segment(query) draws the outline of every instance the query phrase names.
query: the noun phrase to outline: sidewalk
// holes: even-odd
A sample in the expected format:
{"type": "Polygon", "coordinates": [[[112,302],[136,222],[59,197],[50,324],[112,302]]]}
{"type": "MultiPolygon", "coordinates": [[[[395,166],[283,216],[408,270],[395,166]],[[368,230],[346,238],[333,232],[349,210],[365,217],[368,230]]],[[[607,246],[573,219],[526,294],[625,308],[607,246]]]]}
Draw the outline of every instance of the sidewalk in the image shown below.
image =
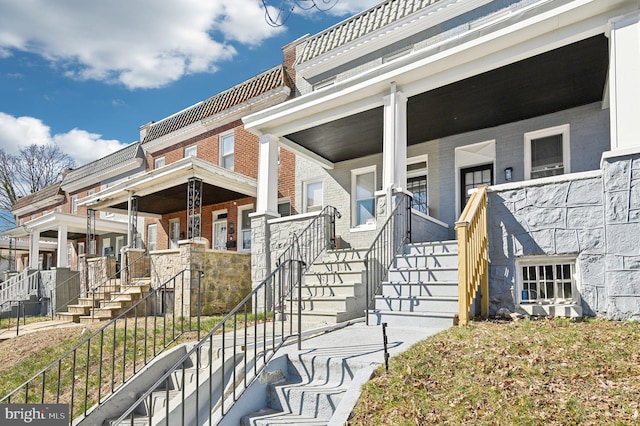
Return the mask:
{"type": "Polygon", "coordinates": [[[13,322],[10,329],[0,329],[0,341],[2,341],[27,334],[44,330],[48,330],[60,328],[75,327],[83,326],[83,324],[75,323],[71,321],[53,320],[45,320],[24,325],[21,323],[17,329],[13,322]]]}

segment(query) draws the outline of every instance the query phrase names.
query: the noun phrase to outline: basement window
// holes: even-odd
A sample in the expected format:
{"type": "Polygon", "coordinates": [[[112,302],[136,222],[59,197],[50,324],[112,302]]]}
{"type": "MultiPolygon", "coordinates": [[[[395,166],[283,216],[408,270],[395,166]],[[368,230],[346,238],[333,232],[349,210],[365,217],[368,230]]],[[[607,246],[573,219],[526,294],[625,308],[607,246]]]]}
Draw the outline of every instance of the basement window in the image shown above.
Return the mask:
{"type": "Polygon", "coordinates": [[[521,304],[568,304],[577,302],[576,269],[575,259],[567,258],[531,258],[519,260],[519,291],[517,297],[521,304]]]}

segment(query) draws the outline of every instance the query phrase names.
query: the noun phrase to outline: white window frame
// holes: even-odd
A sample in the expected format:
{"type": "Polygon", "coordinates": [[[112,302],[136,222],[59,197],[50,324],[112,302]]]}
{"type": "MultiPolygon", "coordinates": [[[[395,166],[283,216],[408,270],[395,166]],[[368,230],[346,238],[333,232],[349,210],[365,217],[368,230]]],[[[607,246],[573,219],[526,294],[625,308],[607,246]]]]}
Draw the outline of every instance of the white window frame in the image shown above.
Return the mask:
{"type": "Polygon", "coordinates": [[[157,169],[165,166],[166,164],[166,160],[165,156],[160,156],[162,157],[155,158],[154,161],[154,169],[157,169]]]}
{"type": "Polygon", "coordinates": [[[304,180],[302,186],[303,186],[302,195],[303,213],[321,211],[324,205],[324,183],[322,179],[313,179],[309,180],[304,180]],[[308,190],[309,185],[320,184],[320,197],[319,204],[315,204],[310,207],[307,202],[308,190]]]}
{"type": "Polygon", "coordinates": [[[525,133],[524,136],[524,176],[525,180],[530,180],[532,171],[531,144],[532,140],[538,139],[550,136],[562,135],[563,174],[571,173],[570,166],[570,124],[563,124],[565,125],[556,126],[525,133]]]}
{"type": "MultiPolygon", "coordinates": [[[[540,305],[563,304],[577,304],[579,301],[579,279],[578,275],[579,267],[576,257],[572,256],[530,256],[526,257],[518,258],[516,262],[517,274],[517,292],[515,296],[518,304],[523,305],[540,305]],[[554,298],[542,298],[540,294],[535,295],[529,294],[527,299],[524,298],[523,290],[530,290],[525,288],[523,267],[553,266],[562,265],[571,265],[571,298],[561,298],[557,297],[557,277],[554,286],[554,298]]],[[[537,276],[538,281],[540,276],[537,276]]]]}
{"type": "Polygon", "coordinates": [[[248,251],[252,250],[249,242],[249,247],[246,247],[244,238],[247,231],[249,234],[249,240],[250,242],[251,229],[251,218],[248,219],[250,223],[246,224],[242,221],[243,212],[247,210],[253,210],[254,208],[253,204],[246,204],[248,205],[238,206],[237,211],[237,224],[238,242],[237,246],[239,251],[248,251]],[[248,228],[244,226],[248,224],[248,228]]]}
{"type": "Polygon", "coordinates": [[[376,198],[375,193],[377,190],[377,169],[375,165],[369,166],[351,170],[351,220],[352,228],[376,228],[376,198]],[[356,198],[356,185],[357,177],[365,174],[369,174],[373,172],[373,178],[374,186],[371,198],[373,200],[374,206],[373,218],[368,219],[368,221],[362,224],[358,224],[356,210],[358,201],[362,201],[356,198]]]}
{"type": "MultiPolygon", "coordinates": [[[[427,194],[427,202],[426,215],[429,216],[429,186],[428,167],[429,169],[428,160],[428,155],[423,155],[407,158],[406,167],[407,165],[407,170],[406,174],[407,180],[410,178],[420,177],[424,176],[426,178],[427,186],[426,190],[427,194]],[[408,168],[412,165],[419,163],[424,163],[426,167],[409,171],[408,168]]],[[[415,212],[419,214],[426,214],[413,209],[411,209],[415,212]]]]}
{"type": "Polygon", "coordinates": [[[228,170],[234,171],[235,165],[235,134],[233,130],[228,132],[222,133],[219,136],[219,165],[224,168],[228,170]],[[225,154],[224,149],[224,140],[229,137],[233,138],[233,152],[225,154]],[[233,160],[230,168],[226,167],[224,160],[230,156],[233,157],[233,160]]]}
{"type": "Polygon", "coordinates": [[[157,225],[158,224],[155,223],[147,225],[147,252],[149,252],[157,250],[157,225]],[[153,235],[154,235],[154,239],[152,242],[151,238],[152,234],[151,230],[153,229],[154,230],[153,235]]]}
{"type": "Polygon", "coordinates": [[[186,158],[191,156],[193,157],[197,157],[197,145],[192,145],[184,148],[184,157],[186,158]]]}
{"type": "Polygon", "coordinates": [[[178,217],[177,219],[173,219],[169,220],[169,248],[172,249],[177,249],[179,246],[178,241],[179,243],[180,237],[180,220],[178,217]],[[177,223],[177,237],[174,242],[174,228],[177,223]]]}
{"type": "Polygon", "coordinates": [[[72,195],[71,196],[71,214],[77,214],[78,210],[78,195],[76,194],[72,195]]]}
{"type": "Polygon", "coordinates": [[[228,212],[226,208],[221,210],[217,210],[213,211],[212,216],[212,236],[211,243],[212,249],[217,250],[227,250],[227,245],[226,247],[227,239],[229,235],[229,221],[228,212]],[[224,246],[220,247],[221,246],[216,246],[216,225],[221,223],[225,223],[227,228],[225,238],[225,242],[224,246]],[[223,218],[219,218],[220,215],[227,215],[223,218]]]}

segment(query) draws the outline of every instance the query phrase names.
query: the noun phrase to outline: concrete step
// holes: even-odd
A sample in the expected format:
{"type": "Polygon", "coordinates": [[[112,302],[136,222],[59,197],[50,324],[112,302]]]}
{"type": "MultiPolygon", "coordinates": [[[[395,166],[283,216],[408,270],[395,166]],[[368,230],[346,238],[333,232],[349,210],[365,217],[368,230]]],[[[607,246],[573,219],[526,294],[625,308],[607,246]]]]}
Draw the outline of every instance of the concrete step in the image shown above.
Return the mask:
{"type": "MultiPolygon", "coordinates": [[[[325,311],[316,310],[312,311],[301,311],[301,319],[304,328],[304,324],[338,324],[353,319],[364,317],[364,310],[357,312],[347,312],[343,311],[339,312],[333,311],[325,311]]],[[[293,321],[293,324],[297,324],[298,317],[297,314],[291,314],[287,320],[293,321]]]]}
{"type": "Polygon", "coordinates": [[[453,253],[457,253],[457,240],[452,240],[450,241],[444,241],[424,243],[419,243],[407,244],[404,249],[404,254],[430,254],[453,253]]]}
{"type": "Polygon", "coordinates": [[[433,282],[450,282],[458,280],[458,268],[434,268],[430,269],[410,268],[405,269],[391,269],[387,277],[387,281],[392,282],[418,282],[422,283],[433,282]]]}
{"type": "Polygon", "coordinates": [[[288,425],[327,426],[327,420],[320,420],[310,417],[291,414],[267,408],[248,415],[243,417],[240,424],[242,426],[269,426],[288,425]]]}
{"type": "Polygon", "coordinates": [[[439,297],[441,296],[458,297],[458,282],[451,282],[441,281],[439,282],[422,283],[416,282],[399,282],[395,283],[387,282],[383,282],[382,287],[382,294],[391,297],[417,297],[432,296],[439,297]]]}
{"type": "Polygon", "coordinates": [[[78,300],[78,304],[81,305],[98,307],[101,300],[109,299],[110,298],[110,294],[106,297],[102,297],[102,294],[96,294],[96,298],[90,297],[79,297],[78,300]]]}
{"type": "Polygon", "coordinates": [[[364,295],[364,284],[360,283],[356,283],[352,284],[331,284],[303,285],[301,291],[302,297],[325,297],[338,296],[336,297],[345,296],[354,296],[358,297],[364,295]]]}
{"type": "Polygon", "coordinates": [[[352,259],[348,260],[331,261],[327,260],[323,262],[316,262],[308,269],[307,273],[316,273],[342,271],[362,271],[365,267],[363,259],[352,259]]]}
{"type": "Polygon", "coordinates": [[[338,249],[336,250],[328,250],[322,254],[318,260],[314,263],[333,262],[348,261],[359,260],[363,260],[368,249],[338,249]]]}
{"type": "Polygon", "coordinates": [[[80,321],[80,317],[84,315],[79,313],[63,312],[57,312],[55,316],[56,316],[56,320],[67,321],[71,321],[75,323],[79,323],[80,321]]]}
{"type": "Polygon", "coordinates": [[[403,297],[391,297],[384,295],[375,297],[375,309],[382,311],[389,311],[407,313],[415,312],[434,313],[450,313],[454,314],[458,312],[458,297],[433,297],[429,296],[405,298],[403,297]]]}
{"type": "Polygon", "coordinates": [[[307,383],[303,382],[293,383],[287,382],[269,385],[268,396],[268,406],[273,409],[279,411],[326,421],[330,419],[343,396],[346,391],[346,386],[327,384],[321,381],[307,383]]]}
{"type": "Polygon", "coordinates": [[[362,282],[362,271],[344,271],[340,272],[325,272],[305,273],[303,279],[303,283],[307,285],[328,284],[353,284],[362,282]]]}
{"type": "Polygon", "coordinates": [[[132,306],[133,302],[130,300],[114,300],[116,299],[109,301],[101,301],[100,306],[100,307],[96,309],[111,309],[118,308],[123,310],[128,308],[132,306]]]}
{"type": "MultiPolygon", "coordinates": [[[[334,311],[339,312],[344,311],[348,312],[357,309],[359,302],[355,296],[340,297],[336,296],[330,297],[317,297],[302,297],[301,300],[302,311],[313,311],[317,310],[324,311],[334,311]]],[[[294,297],[293,302],[294,306],[297,306],[298,299],[294,297]]]]}
{"type": "Polygon", "coordinates": [[[103,314],[99,315],[95,315],[81,316],[79,319],[81,324],[88,324],[106,321],[108,321],[112,319],[112,315],[105,315],[103,314]]]}
{"type": "Polygon", "coordinates": [[[411,327],[432,328],[440,328],[445,329],[451,327],[454,323],[455,314],[451,313],[400,312],[369,310],[368,315],[369,325],[379,325],[386,322],[389,326],[411,327]]]}
{"type": "Polygon", "coordinates": [[[67,305],[67,309],[68,313],[75,314],[84,315],[88,315],[90,312],[91,306],[89,305],[84,305],[80,304],[82,305],[67,305]]]}
{"type": "Polygon", "coordinates": [[[443,254],[404,254],[397,256],[394,260],[392,267],[399,269],[412,268],[458,268],[458,258],[457,253],[445,253],[443,254]]]}

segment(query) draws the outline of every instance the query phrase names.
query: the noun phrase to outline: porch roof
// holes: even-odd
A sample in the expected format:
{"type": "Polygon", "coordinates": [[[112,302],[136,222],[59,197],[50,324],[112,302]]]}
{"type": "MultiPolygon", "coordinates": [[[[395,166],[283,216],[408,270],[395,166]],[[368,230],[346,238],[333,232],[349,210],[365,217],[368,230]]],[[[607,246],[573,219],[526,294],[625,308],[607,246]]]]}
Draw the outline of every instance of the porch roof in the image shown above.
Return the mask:
{"type": "Polygon", "coordinates": [[[255,179],[229,170],[195,157],[187,157],[165,166],[133,177],[83,199],[78,204],[97,210],[102,210],[126,213],[130,196],[138,196],[138,213],[143,216],[154,216],[186,210],[187,200],[187,186],[190,178],[197,178],[203,181],[202,200],[208,204],[228,201],[249,196],[254,198],[257,194],[257,184],[255,179]]]}
{"type": "MultiPolygon", "coordinates": [[[[67,213],[53,212],[26,222],[23,226],[7,230],[1,234],[7,237],[22,238],[28,237],[32,231],[39,231],[41,239],[47,239],[56,240],[58,236],[58,230],[60,225],[66,225],[67,229],[67,238],[72,240],[86,238],[87,221],[86,217],[67,213]]],[[[96,218],[95,225],[95,232],[99,235],[110,233],[114,233],[127,234],[127,223],[104,219],[100,218],[96,218]]]]}
{"type": "Polygon", "coordinates": [[[282,144],[302,155],[332,163],[383,152],[383,97],[390,93],[390,85],[394,82],[408,99],[407,112],[407,143],[411,145],[453,135],[496,126],[603,100],[605,96],[609,61],[608,40],[605,35],[609,19],[620,14],[620,0],[609,3],[567,1],[560,4],[542,3],[520,12],[498,16],[482,25],[469,27],[407,55],[331,85],[246,117],[245,128],[257,134],[271,134],[279,137],[282,144]]]}

